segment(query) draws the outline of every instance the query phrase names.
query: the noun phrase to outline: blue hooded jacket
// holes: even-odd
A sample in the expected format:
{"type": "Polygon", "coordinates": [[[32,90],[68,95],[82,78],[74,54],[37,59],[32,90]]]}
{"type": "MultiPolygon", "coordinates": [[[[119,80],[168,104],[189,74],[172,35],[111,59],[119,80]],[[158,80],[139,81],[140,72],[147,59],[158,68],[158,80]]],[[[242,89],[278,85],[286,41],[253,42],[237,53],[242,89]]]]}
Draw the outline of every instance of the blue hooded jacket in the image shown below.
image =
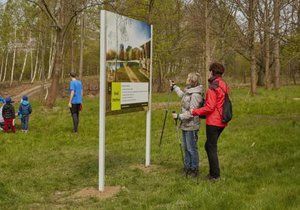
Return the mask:
{"type": "Polygon", "coordinates": [[[19,107],[19,115],[23,116],[27,116],[31,114],[32,112],[32,108],[30,103],[26,100],[22,100],[22,101],[19,107]]]}

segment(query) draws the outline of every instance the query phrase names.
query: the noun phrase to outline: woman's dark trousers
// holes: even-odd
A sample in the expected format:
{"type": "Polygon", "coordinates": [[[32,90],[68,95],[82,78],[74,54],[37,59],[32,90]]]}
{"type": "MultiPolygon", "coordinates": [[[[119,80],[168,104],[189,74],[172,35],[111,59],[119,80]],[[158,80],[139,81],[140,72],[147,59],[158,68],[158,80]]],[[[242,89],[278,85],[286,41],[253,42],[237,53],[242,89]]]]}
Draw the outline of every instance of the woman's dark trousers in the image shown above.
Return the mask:
{"type": "Polygon", "coordinates": [[[205,145],[205,149],[207,153],[209,163],[210,171],[210,177],[215,178],[219,178],[220,176],[220,171],[218,157],[217,143],[220,135],[222,132],[224,128],[222,127],[207,125],[206,126],[206,133],[207,139],[205,145]]]}

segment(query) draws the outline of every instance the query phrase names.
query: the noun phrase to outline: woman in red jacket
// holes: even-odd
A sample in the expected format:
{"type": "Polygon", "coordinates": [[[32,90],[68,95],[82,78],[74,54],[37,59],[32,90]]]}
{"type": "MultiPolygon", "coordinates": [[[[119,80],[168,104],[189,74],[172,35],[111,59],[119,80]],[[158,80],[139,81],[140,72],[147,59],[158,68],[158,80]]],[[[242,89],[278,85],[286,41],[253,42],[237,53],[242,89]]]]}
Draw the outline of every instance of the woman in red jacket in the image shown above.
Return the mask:
{"type": "Polygon", "coordinates": [[[214,63],[210,65],[209,71],[211,72],[211,76],[208,81],[209,81],[209,88],[206,93],[206,99],[205,106],[198,109],[191,110],[191,112],[194,116],[198,115],[202,116],[206,116],[206,133],[207,139],[205,145],[205,150],[206,150],[209,162],[210,170],[208,177],[211,180],[216,180],[220,178],[220,173],[218,157],[217,146],[218,139],[223,130],[228,124],[222,122],[222,113],[225,96],[225,92],[228,92],[228,88],[225,82],[223,81],[222,76],[225,70],[224,66],[218,63],[214,63]]]}

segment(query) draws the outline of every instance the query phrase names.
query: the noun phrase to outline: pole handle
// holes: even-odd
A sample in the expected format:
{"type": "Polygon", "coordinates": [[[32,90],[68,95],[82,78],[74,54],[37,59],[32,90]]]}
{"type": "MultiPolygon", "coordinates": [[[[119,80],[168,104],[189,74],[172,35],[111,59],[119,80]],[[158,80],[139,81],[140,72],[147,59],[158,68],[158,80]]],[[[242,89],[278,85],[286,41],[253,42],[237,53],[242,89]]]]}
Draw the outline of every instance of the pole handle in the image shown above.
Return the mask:
{"type": "MultiPolygon", "coordinates": [[[[178,118],[176,119],[174,119],[175,123],[176,127],[177,126],[178,118]]],[[[172,111],[173,114],[176,114],[176,111],[172,111]]]]}

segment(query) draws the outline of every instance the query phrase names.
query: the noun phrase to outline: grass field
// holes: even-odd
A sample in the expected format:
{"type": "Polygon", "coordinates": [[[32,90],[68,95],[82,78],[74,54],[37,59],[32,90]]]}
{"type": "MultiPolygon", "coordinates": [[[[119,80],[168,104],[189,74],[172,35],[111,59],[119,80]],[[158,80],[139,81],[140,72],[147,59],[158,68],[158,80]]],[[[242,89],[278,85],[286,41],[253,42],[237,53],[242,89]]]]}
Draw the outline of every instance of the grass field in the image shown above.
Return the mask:
{"type": "MultiPolygon", "coordinates": [[[[153,111],[152,130],[152,159],[153,169],[149,172],[145,172],[133,166],[144,163],[145,143],[145,113],[141,112],[107,117],[106,168],[106,185],[119,185],[123,187],[121,192],[114,198],[102,201],[92,198],[80,201],[70,200],[64,198],[86,187],[98,187],[98,99],[86,99],[81,117],[80,132],[77,136],[71,133],[71,118],[66,107],[67,101],[59,101],[57,106],[51,111],[42,108],[38,102],[33,102],[33,114],[31,120],[31,131],[27,134],[18,133],[14,134],[0,134],[0,209],[53,209],[57,208],[102,209],[299,209],[300,177],[299,163],[300,159],[299,151],[300,141],[300,101],[292,99],[300,96],[300,86],[289,86],[277,91],[271,91],[259,90],[259,95],[254,98],[249,95],[246,89],[236,89],[232,91],[232,97],[234,109],[234,119],[223,133],[219,142],[219,154],[222,180],[213,184],[204,179],[208,172],[208,161],[204,150],[205,134],[203,121],[199,136],[199,149],[201,157],[201,174],[198,182],[191,178],[186,179],[181,172],[182,166],[178,144],[172,119],[168,118],[162,148],[158,145],[164,110],[153,111]]],[[[154,94],[153,102],[167,101],[167,96],[162,94],[154,94]]],[[[172,95],[171,100],[176,101],[176,97],[172,95]]]]}

